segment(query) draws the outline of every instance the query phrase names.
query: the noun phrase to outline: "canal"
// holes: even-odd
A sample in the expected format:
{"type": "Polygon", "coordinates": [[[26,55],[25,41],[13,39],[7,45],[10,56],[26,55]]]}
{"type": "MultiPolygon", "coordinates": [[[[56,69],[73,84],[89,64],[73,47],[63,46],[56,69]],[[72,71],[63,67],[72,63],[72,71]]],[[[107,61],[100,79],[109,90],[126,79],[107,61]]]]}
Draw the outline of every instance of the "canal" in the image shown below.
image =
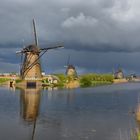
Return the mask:
{"type": "Polygon", "coordinates": [[[128,83],[126,84],[121,84],[104,86],[93,88],[81,88],[68,90],[56,89],[52,90],[34,89],[18,89],[14,90],[3,87],[0,88],[0,139],[3,140],[68,140],[130,140],[132,135],[138,130],[138,124],[135,117],[136,111],[138,105],[140,94],[140,83],[128,83]]]}

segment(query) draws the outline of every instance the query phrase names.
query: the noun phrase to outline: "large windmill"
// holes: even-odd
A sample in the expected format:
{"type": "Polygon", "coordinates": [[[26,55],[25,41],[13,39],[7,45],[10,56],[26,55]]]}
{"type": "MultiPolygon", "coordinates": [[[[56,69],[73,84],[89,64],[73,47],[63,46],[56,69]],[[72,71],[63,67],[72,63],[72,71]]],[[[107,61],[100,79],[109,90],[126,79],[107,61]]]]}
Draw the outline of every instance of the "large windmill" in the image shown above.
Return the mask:
{"type": "Polygon", "coordinates": [[[63,46],[59,45],[51,47],[44,48],[40,48],[38,44],[38,40],[36,31],[35,22],[33,18],[33,24],[34,36],[35,40],[34,44],[29,45],[24,48],[20,51],[16,52],[21,54],[21,61],[20,72],[20,76],[22,80],[41,80],[42,76],[41,72],[42,74],[41,68],[40,59],[48,50],[55,49],[62,47],[63,46]]]}

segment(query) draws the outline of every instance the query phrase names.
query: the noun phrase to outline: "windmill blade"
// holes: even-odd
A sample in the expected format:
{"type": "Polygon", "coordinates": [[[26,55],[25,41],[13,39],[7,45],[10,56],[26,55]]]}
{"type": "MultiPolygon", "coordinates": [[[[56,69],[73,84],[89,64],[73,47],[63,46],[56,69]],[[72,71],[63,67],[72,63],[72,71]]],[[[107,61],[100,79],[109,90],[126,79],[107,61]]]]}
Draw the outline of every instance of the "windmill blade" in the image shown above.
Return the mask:
{"type": "Polygon", "coordinates": [[[21,51],[16,51],[16,54],[21,54],[23,52],[21,51]]]}
{"type": "Polygon", "coordinates": [[[23,59],[23,52],[21,55],[20,62],[21,60],[20,64],[22,67],[23,59]]]}
{"type": "Polygon", "coordinates": [[[22,49],[24,50],[18,51],[16,51],[16,54],[22,54],[30,51],[26,50],[22,49]]]}
{"type": "Polygon", "coordinates": [[[45,48],[42,48],[39,50],[44,51],[45,49],[45,51],[53,49],[61,48],[65,48],[63,46],[59,45],[57,46],[45,48]]]}
{"type": "Polygon", "coordinates": [[[35,19],[33,19],[33,29],[35,42],[35,45],[38,46],[38,41],[36,28],[35,19]]]}
{"type": "Polygon", "coordinates": [[[23,62],[23,54],[22,52],[21,57],[20,62],[21,60],[20,65],[20,73],[22,76],[22,72],[23,62]]]}
{"type": "Polygon", "coordinates": [[[70,53],[68,56],[67,62],[67,66],[70,65],[70,53]]]}
{"type": "Polygon", "coordinates": [[[64,68],[68,68],[68,66],[64,66],[64,68]]]}
{"type": "Polygon", "coordinates": [[[24,39],[22,39],[22,46],[23,46],[22,50],[18,51],[16,51],[16,54],[19,54],[24,53],[24,49],[26,48],[24,43],[24,39]]]}

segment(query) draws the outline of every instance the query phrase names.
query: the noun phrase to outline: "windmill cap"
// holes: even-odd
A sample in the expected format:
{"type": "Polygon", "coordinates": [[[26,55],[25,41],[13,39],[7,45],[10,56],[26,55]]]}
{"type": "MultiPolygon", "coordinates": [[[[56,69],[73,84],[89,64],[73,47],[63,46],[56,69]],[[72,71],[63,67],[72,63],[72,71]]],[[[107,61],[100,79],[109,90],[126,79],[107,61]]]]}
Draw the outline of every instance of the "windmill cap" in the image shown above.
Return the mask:
{"type": "Polygon", "coordinates": [[[27,52],[39,53],[40,51],[39,47],[35,46],[37,45],[31,44],[33,45],[30,45],[24,48],[24,51],[27,52]]]}
{"type": "Polygon", "coordinates": [[[68,69],[74,69],[76,68],[72,65],[68,65],[68,69]]]}

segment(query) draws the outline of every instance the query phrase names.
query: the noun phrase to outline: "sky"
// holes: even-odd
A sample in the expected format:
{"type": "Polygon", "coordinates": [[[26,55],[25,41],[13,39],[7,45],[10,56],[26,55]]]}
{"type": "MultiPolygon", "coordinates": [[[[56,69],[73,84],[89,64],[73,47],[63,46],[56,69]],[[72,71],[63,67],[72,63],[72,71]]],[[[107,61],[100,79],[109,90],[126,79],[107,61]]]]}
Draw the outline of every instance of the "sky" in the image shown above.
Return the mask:
{"type": "Polygon", "coordinates": [[[75,66],[79,74],[90,72],[105,73],[111,73],[121,67],[127,75],[133,73],[140,75],[140,67],[139,63],[140,57],[140,0],[68,0],[20,0],[0,0],[0,73],[5,72],[19,72],[20,60],[20,56],[15,53],[17,50],[21,50],[23,47],[33,43],[34,41],[32,25],[32,19],[35,18],[39,43],[39,47],[47,47],[54,46],[57,44],[63,44],[65,49],[53,50],[49,51],[43,56],[41,61],[43,70],[47,73],[60,73],[65,72],[65,66],[67,63],[68,58],[70,55],[70,63],[75,66]]]}

